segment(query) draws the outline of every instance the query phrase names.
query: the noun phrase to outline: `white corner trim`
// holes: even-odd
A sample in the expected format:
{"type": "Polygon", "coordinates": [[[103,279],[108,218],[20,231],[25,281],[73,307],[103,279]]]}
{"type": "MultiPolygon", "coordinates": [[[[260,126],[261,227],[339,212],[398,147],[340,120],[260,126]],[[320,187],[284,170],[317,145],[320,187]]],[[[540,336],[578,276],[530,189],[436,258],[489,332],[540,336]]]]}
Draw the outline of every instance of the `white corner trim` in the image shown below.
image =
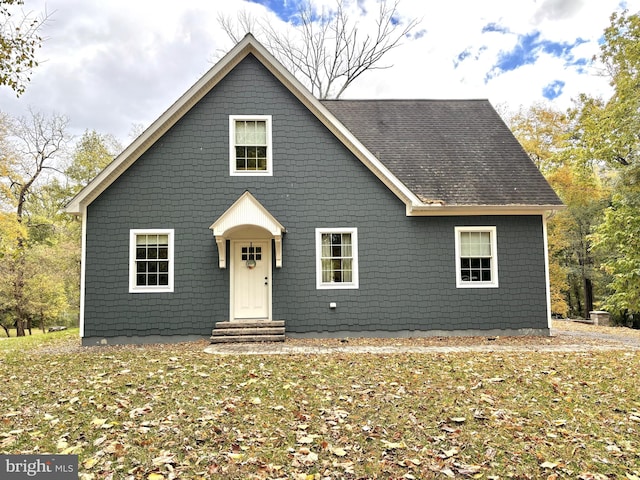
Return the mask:
{"type": "Polygon", "coordinates": [[[551,300],[550,281],[549,260],[548,237],[548,232],[547,228],[548,216],[546,215],[542,215],[543,241],[544,254],[545,270],[545,286],[547,306],[547,314],[548,328],[551,329],[552,327],[552,317],[551,300]]]}
{"type": "Polygon", "coordinates": [[[82,222],[81,227],[81,258],[80,281],[80,290],[79,333],[81,338],[85,338],[85,304],[86,282],[86,259],[87,255],[86,250],[87,222],[88,222],[87,213],[87,206],[82,206],[82,213],[80,221],[82,222]]]}

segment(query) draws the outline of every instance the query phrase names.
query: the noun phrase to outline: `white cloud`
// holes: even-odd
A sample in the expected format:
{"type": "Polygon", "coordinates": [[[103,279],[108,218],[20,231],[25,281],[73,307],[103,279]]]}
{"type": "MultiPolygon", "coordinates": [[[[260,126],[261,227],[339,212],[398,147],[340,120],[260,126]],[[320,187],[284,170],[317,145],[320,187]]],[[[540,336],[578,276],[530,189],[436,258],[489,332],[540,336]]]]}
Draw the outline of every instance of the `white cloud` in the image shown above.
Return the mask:
{"type": "MultiPolygon", "coordinates": [[[[26,93],[18,99],[6,88],[0,89],[0,109],[19,116],[30,106],[44,112],[56,111],[68,115],[75,134],[87,129],[115,134],[124,141],[133,123],[149,124],[194,83],[231,44],[216,22],[219,14],[234,16],[243,9],[276,22],[274,14],[261,5],[243,0],[178,2],[166,0],[110,0],[106,3],[78,0],[30,0],[28,9],[54,12],[45,32],[46,40],[39,57],[44,60],[34,72],[26,93]]],[[[620,10],[617,0],[518,0],[454,0],[445,2],[429,0],[400,0],[401,18],[422,18],[419,29],[426,32],[420,39],[406,41],[383,60],[394,68],[366,72],[344,95],[349,98],[488,98],[495,104],[505,104],[514,109],[543,99],[543,88],[557,81],[564,82],[562,93],[552,104],[565,109],[580,92],[606,96],[610,89],[605,78],[594,75],[593,69],[569,65],[565,59],[538,51],[535,62],[487,78],[503,53],[512,51],[520,39],[539,33],[535,41],[574,44],[578,38],[587,41],[572,49],[574,59],[589,58],[598,53],[598,41],[613,11],[620,10]],[[483,31],[488,24],[498,27],[494,32],[483,31]],[[462,62],[456,62],[462,52],[470,53],[462,62]]],[[[377,15],[376,0],[359,0],[357,4],[371,15],[377,15]]],[[[632,12],[640,10],[640,0],[629,0],[627,4],[632,12]]],[[[333,6],[335,0],[322,0],[333,6]]]]}

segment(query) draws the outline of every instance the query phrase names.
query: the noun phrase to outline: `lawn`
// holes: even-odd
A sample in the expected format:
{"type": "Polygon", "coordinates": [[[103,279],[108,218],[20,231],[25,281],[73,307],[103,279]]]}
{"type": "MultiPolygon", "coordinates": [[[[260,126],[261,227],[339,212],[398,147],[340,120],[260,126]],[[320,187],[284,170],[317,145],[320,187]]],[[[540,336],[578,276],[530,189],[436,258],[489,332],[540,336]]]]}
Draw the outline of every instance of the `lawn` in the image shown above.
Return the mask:
{"type": "Polygon", "coordinates": [[[203,354],[204,342],[165,346],[78,349],[75,330],[40,336],[41,341],[0,340],[0,367],[4,384],[0,391],[0,454],[62,453],[79,455],[81,479],[254,478],[258,479],[385,478],[522,478],[639,479],[640,475],[640,352],[628,350],[580,353],[450,353],[374,355],[358,354],[267,356],[224,356],[203,354]]]}

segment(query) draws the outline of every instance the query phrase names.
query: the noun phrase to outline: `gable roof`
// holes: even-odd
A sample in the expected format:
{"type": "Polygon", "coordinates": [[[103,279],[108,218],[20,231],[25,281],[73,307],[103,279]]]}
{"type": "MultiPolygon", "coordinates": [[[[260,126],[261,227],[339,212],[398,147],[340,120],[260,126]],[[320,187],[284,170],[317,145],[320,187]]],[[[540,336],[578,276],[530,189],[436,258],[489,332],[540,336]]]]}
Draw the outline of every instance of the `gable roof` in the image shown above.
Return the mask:
{"type": "Polygon", "coordinates": [[[558,197],[489,102],[485,100],[337,100],[321,102],[424,203],[447,206],[556,206],[562,204],[558,197]]]}
{"type": "MultiPolygon", "coordinates": [[[[515,139],[488,103],[484,102],[482,119],[475,120],[475,135],[463,135],[468,140],[447,145],[455,136],[451,127],[447,136],[435,132],[435,127],[442,124],[457,125],[459,134],[471,128],[469,124],[471,110],[447,119],[456,109],[442,110],[430,120],[427,105],[437,105],[432,101],[319,101],[251,35],[247,34],[238,44],[217,63],[68,203],[66,212],[82,215],[86,207],[95,199],[247,56],[253,55],[299,100],[368,168],[406,205],[407,215],[436,215],[502,213],[507,214],[538,213],[562,207],[562,203],[539,173],[535,176],[528,167],[518,179],[526,185],[533,177],[540,188],[551,190],[544,199],[533,199],[525,195],[495,196],[489,201],[489,196],[476,197],[472,195],[456,197],[451,195],[456,189],[475,188],[481,183],[475,179],[484,175],[485,180],[492,178],[487,175],[494,167],[500,170],[510,162],[523,160],[522,155],[526,156],[515,139]],[[491,144],[495,155],[483,154],[483,160],[470,161],[482,144],[473,145],[472,139],[476,134],[494,130],[500,131],[498,142],[491,144]],[[425,137],[429,128],[434,129],[431,142],[422,142],[420,146],[425,156],[407,155],[407,138],[425,137]],[[493,117],[488,119],[487,108],[493,112],[493,117]],[[508,148],[502,152],[501,140],[508,148]],[[476,169],[461,173],[461,168],[476,169]],[[467,186],[465,182],[470,179],[475,180],[467,186]],[[403,115],[401,111],[403,106],[408,108],[403,115]],[[449,167],[451,160],[456,169],[449,167]],[[489,123],[481,129],[483,121],[489,123]],[[465,160],[458,163],[457,156],[465,160]],[[438,157],[437,148],[443,154],[438,157]]],[[[460,105],[471,105],[477,102],[459,101],[460,105]]],[[[515,181],[514,188],[522,188],[523,184],[515,181]]],[[[509,174],[501,173],[500,178],[506,178],[509,174]]],[[[506,188],[498,183],[495,188],[506,188]]],[[[526,163],[533,165],[527,156],[526,163]]]]}

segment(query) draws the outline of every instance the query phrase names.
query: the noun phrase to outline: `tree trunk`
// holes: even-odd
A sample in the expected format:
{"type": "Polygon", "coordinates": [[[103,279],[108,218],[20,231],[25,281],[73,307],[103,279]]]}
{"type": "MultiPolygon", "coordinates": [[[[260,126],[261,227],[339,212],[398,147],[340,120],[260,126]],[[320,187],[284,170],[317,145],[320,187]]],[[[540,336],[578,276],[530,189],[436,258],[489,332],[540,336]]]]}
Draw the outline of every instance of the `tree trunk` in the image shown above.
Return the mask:
{"type": "Polygon", "coordinates": [[[19,256],[16,267],[14,289],[13,293],[15,304],[15,312],[16,316],[15,320],[16,330],[16,336],[19,337],[25,336],[26,314],[24,310],[24,270],[25,266],[24,251],[24,240],[20,237],[18,240],[19,256]]]}
{"type": "Polygon", "coordinates": [[[584,278],[584,295],[585,299],[584,304],[584,318],[587,319],[589,318],[589,312],[593,310],[593,284],[590,278],[584,278]]]}
{"type": "Polygon", "coordinates": [[[576,302],[575,308],[575,312],[579,315],[581,315],[583,311],[582,306],[580,286],[579,282],[575,281],[577,282],[574,282],[575,302],[576,302]]]}
{"type": "Polygon", "coordinates": [[[0,324],[0,326],[4,329],[7,336],[8,339],[10,337],[10,333],[8,329],[4,324],[0,324]]]}

